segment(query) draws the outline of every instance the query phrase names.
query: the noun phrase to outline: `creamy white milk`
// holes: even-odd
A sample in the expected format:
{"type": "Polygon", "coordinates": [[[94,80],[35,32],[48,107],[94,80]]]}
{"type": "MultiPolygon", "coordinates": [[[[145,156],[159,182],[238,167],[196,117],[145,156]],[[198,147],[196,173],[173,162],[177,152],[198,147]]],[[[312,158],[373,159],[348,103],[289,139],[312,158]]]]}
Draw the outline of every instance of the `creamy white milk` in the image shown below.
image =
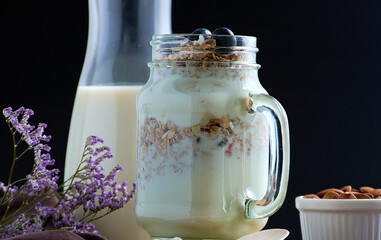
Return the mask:
{"type": "Polygon", "coordinates": [[[263,229],[268,219],[244,219],[244,201],[248,198],[259,200],[263,198],[266,190],[268,178],[268,141],[267,126],[263,115],[248,115],[245,101],[249,93],[267,93],[260,84],[255,71],[251,70],[218,69],[218,71],[204,70],[197,68],[159,68],[151,70],[151,79],[138,98],[138,127],[137,186],[136,213],[138,222],[154,237],[173,237],[213,239],[235,239],[243,235],[263,229]],[[221,119],[228,116],[231,125],[230,134],[212,134],[196,128],[199,126],[204,127],[216,119],[221,119]]]}
{"type": "MultiPolygon", "coordinates": [[[[108,173],[115,165],[119,164],[123,166],[124,170],[120,173],[117,179],[119,183],[127,179],[129,189],[132,189],[132,184],[135,180],[136,159],[136,95],[142,86],[79,86],[77,92],[70,130],[67,150],[65,172],[65,180],[75,172],[81,157],[86,138],[90,135],[95,135],[104,139],[106,145],[110,147],[115,158],[107,160],[102,164],[108,173]]],[[[136,224],[134,217],[134,207],[135,197],[125,207],[114,212],[95,222],[96,228],[105,237],[109,240],[145,240],[149,239],[149,235],[136,224]]]]}

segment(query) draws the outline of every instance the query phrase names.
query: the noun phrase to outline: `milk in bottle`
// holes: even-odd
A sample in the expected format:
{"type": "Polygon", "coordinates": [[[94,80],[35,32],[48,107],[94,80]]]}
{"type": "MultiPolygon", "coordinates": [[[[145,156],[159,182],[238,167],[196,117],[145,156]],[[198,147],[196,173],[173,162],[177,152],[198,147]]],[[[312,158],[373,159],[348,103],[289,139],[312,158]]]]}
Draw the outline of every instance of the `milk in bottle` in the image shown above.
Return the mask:
{"type": "MultiPolygon", "coordinates": [[[[117,164],[122,165],[124,169],[118,176],[117,180],[121,182],[127,180],[129,189],[135,181],[136,129],[136,95],[149,76],[149,70],[147,63],[151,57],[151,50],[148,42],[154,33],[171,33],[170,18],[171,0],[160,1],[140,0],[115,0],[111,1],[97,0],[89,0],[89,36],[85,61],[78,86],[73,110],[67,148],[65,170],[65,179],[69,178],[75,171],[81,158],[86,139],[90,135],[95,135],[103,139],[106,145],[110,147],[114,158],[105,161],[103,166],[108,173],[117,164]]],[[[124,239],[145,240],[149,239],[148,234],[138,226],[134,218],[134,197],[124,208],[110,214],[94,222],[98,231],[109,240],[120,240],[124,239]]]]}

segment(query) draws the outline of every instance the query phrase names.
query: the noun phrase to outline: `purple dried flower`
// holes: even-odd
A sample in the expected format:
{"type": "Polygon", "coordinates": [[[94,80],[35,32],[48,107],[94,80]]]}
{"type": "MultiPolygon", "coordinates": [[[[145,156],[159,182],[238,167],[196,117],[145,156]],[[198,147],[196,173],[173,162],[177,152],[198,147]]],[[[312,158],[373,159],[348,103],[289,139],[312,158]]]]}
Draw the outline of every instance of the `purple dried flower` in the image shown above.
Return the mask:
{"type": "Polygon", "coordinates": [[[103,139],[100,138],[96,136],[89,136],[86,141],[86,145],[91,146],[92,146],[98,143],[102,143],[102,144],[104,143],[103,139]]]}
{"type": "MultiPolygon", "coordinates": [[[[4,115],[13,135],[20,134],[23,141],[27,143],[28,147],[25,151],[34,150],[34,160],[33,171],[27,175],[25,183],[20,189],[11,182],[11,176],[7,185],[0,181],[0,193],[2,193],[0,207],[9,206],[17,194],[21,194],[25,204],[35,204],[35,208],[27,208],[23,214],[7,216],[7,211],[0,221],[0,233],[3,238],[15,236],[20,234],[45,230],[45,222],[50,218],[55,229],[70,229],[74,232],[87,232],[92,231],[99,234],[99,232],[94,230],[95,226],[91,222],[124,206],[134,195],[136,188],[135,182],[129,193],[127,189],[127,181],[120,184],[115,181],[116,174],[124,169],[120,165],[116,166],[107,176],[101,164],[105,160],[113,157],[111,150],[108,146],[96,146],[105,142],[97,136],[91,136],[87,139],[84,151],[84,156],[76,173],[60,187],[57,184],[59,170],[46,168],[54,165],[55,161],[49,154],[50,148],[46,143],[52,138],[43,134],[47,124],[41,123],[36,127],[28,123],[29,118],[35,113],[31,110],[22,107],[14,111],[10,107],[3,110],[4,115]],[[36,203],[36,199],[43,200],[51,197],[55,194],[53,190],[60,190],[61,198],[57,206],[43,206],[40,201],[36,203]],[[81,206],[85,213],[82,219],[78,219],[77,215],[73,212],[81,206]],[[102,209],[107,209],[106,213],[98,214],[102,209]],[[35,209],[31,213],[29,209],[35,209]]],[[[25,153],[22,153],[14,159],[14,163],[25,153]]]]}
{"type": "Polygon", "coordinates": [[[55,160],[50,158],[50,154],[42,154],[42,150],[49,151],[50,147],[46,145],[40,143],[34,148],[35,158],[35,163],[33,173],[27,176],[28,180],[27,184],[24,191],[25,194],[30,197],[39,195],[41,191],[48,189],[56,190],[58,187],[57,180],[58,182],[58,177],[59,169],[55,169],[49,170],[45,167],[50,166],[54,166],[55,160]]]}
{"type": "MultiPolygon", "coordinates": [[[[70,196],[76,196],[76,204],[81,204],[87,216],[84,216],[91,219],[91,216],[95,216],[96,213],[103,209],[107,209],[107,214],[122,207],[133,197],[135,191],[134,187],[130,194],[127,190],[127,182],[123,182],[122,184],[118,184],[115,179],[117,173],[123,170],[122,166],[117,166],[107,175],[104,174],[104,170],[100,163],[107,159],[112,158],[111,149],[106,146],[95,147],[99,143],[104,143],[100,139],[94,136],[90,136],[87,141],[88,144],[85,148],[85,155],[88,157],[82,160],[86,165],[84,169],[85,173],[78,173],[76,177],[78,180],[74,182],[74,186],[71,190],[70,196]]],[[[71,205],[75,204],[73,199],[71,205]]]]}
{"type": "Polygon", "coordinates": [[[2,233],[2,238],[7,238],[23,234],[25,234],[33,232],[37,232],[42,231],[42,223],[41,219],[37,216],[32,217],[32,218],[28,217],[24,214],[20,214],[11,224],[9,224],[4,228],[8,230],[8,231],[2,233]]]}
{"type": "Polygon", "coordinates": [[[48,142],[51,138],[50,136],[43,135],[44,129],[48,126],[41,122],[35,130],[35,126],[30,125],[28,122],[29,118],[35,113],[30,109],[26,109],[22,107],[17,110],[13,112],[11,107],[10,107],[3,110],[3,113],[6,118],[6,121],[12,125],[12,128],[16,129],[18,133],[22,134],[22,139],[31,147],[32,147],[38,144],[42,141],[48,142]],[[19,118],[22,114],[22,118],[19,122],[19,118]]]}

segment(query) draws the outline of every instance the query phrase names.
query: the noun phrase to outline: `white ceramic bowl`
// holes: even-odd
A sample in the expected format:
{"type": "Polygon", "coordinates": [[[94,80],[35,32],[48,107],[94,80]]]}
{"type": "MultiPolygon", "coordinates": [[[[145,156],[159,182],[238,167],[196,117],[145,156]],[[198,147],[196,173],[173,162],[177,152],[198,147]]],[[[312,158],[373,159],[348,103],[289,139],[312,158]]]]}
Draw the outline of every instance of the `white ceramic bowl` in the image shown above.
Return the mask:
{"type": "Polygon", "coordinates": [[[381,240],[381,199],[304,199],[302,195],[296,198],[296,207],[299,211],[302,235],[303,240],[381,240]]]}

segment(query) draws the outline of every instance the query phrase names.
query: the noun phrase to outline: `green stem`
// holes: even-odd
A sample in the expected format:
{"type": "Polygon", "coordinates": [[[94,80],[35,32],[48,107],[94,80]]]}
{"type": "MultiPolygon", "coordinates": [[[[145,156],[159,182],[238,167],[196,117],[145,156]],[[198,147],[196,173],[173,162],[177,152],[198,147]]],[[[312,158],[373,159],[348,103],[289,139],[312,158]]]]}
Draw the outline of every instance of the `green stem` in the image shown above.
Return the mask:
{"type": "MultiPolygon", "coordinates": [[[[16,157],[16,162],[18,160],[30,150],[33,148],[31,147],[29,147],[23,151],[20,155],[16,157]]],[[[17,145],[14,146],[17,147],[17,145]]]]}
{"type": "Polygon", "coordinates": [[[12,166],[9,174],[8,183],[8,187],[1,199],[0,206],[3,206],[4,201],[7,197],[9,191],[9,187],[11,187],[10,183],[11,183],[13,173],[14,169],[14,167],[16,160],[16,149],[17,147],[15,143],[15,131],[12,131],[12,127],[8,121],[7,120],[7,124],[11,132],[13,143],[14,148],[13,159],[12,166]]]}
{"type": "Polygon", "coordinates": [[[1,223],[4,224],[3,222],[5,217],[7,214],[10,208],[10,204],[8,204],[5,212],[1,220],[1,223]]]}
{"type": "Polygon", "coordinates": [[[21,212],[26,215],[27,214],[32,210],[35,210],[35,208],[30,206],[30,203],[36,202],[37,201],[41,203],[46,200],[52,197],[54,197],[54,192],[52,191],[51,193],[44,196],[40,199],[38,198],[42,196],[36,196],[32,198],[27,200],[28,201],[23,201],[23,204],[14,212],[1,221],[1,225],[5,225],[5,224],[13,222],[15,219],[21,212]],[[25,209],[27,210],[23,211],[25,209]],[[29,208],[27,209],[25,208],[29,208]]]}
{"type": "Polygon", "coordinates": [[[104,217],[105,216],[115,211],[116,210],[118,209],[116,209],[114,210],[108,211],[104,214],[97,217],[96,216],[95,218],[96,214],[88,221],[88,223],[92,222],[104,217]]]}
{"type": "MultiPolygon", "coordinates": [[[[20,139],[18,141],[15,145],[18,146],[23,140],[23,138],[21,136],[20,139]]],[[[16,131],[15,130],[15,132],[16,132],[16,131]]]]}
{"type": "Polygon", "coordinates": [[[19,179],[12,183],[12,185],[15,185],[17,183],[28,180],[28,178],[23,178],[19,179]]]}
{"type": "Polygon", "coordinates": [[[94,220],[91,220],[98,214],[96,213],[92,213],[90,210],[89,213],[83,216],[79,221],[80,222],[84,220],[92,215],[94,215],[91,219],[87,221],[89,223],[94,220]]]}
{"type": "MultiPolygon", "coordinates": [[[[11,205],[11,200],[16,196],[23,190],[26,185],[26,181],[24,184],[24,185],[17,190],[14,195],[9,197],[3,204],[3,205],[7,204],[7,208],[0,222],[2,225],[10,221],[8,219],[15,215],[19,215],[19,214],[28,204],[28,202],[25,202],[23,201],[21,206],[14,212],[11,214],[7,216],[7,213],[11,205]]],[[[13,183],[14,185],[17,181],[14,183],[13,183]]]]}
{"type": "MultiPolygon", "coordinates": [[[[13,159],[12,164],[9,175],[8,182],[8,186],[10,187],[12,182],[12,178],[14,170],[15,165],[17,160],[17,147],[16,143],[15,134],[16,133],[12,132],[13,149],[13,159]]],[[[10,128],[9,122],[8,125],[10,128]]]]}
{"type": "Polygon", "coordinates": [[[87,145],[85,145],[81,159],[80,164],[78,164],[78,166],[74,174],[67,180],[61,185],[64,190],[63,191],[61,195],[61,197],[57,203],[56,206],[58,205],[70,189],[70,188],[72,185],[77,174],[82,170],[81,167],[84,162],[84,159],[87,154],[86,152],[87,145]],[[64,187],[68,180],[70,180],[70,183],[66,189],[64,187]]]}
{"type": "MultiPolygon", "coordinates": [[[[10,197],[9,196],[7,200],[3,201],[1,205],[0,206],[1,207],[2,207],[6,204],[14,197],[20,193],[26,184],[25,182],[24,185],[17,190],[14,194],[14,195],[10,197]]],[[[24,178],[20,179],[12,183],[12,185],[15,185],[16,183],[28,180],[28,178],[24,178]]]]}

